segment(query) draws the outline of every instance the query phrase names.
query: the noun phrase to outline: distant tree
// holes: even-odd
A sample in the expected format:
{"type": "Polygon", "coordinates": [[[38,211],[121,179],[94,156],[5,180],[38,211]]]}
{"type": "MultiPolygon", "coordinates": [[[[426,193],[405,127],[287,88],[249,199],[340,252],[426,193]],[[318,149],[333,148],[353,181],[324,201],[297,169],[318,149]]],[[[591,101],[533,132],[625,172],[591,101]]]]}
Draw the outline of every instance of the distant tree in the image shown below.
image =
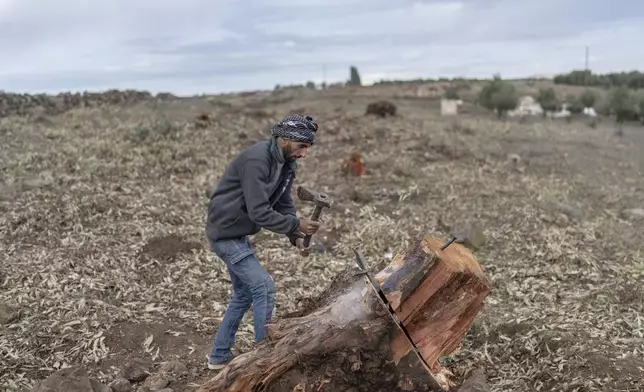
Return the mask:
{"type": "Polygon", "coordinates": [[[621,86],[611,89],[609,96],[608,103],[611,110],[615,115],[618,125],[618,129],[617,131],[620,136],[622,135],[622,126],[625,121],[639,120],[639,113],[638,104],[634,96],[627,86],[621,86]]]}
{"type": "Polygon", "coordinates": [[[594,74],[588,70],[574,70],[567,74],[562,74],[555,76],[553,80],[555,84],[562,84],[584,86],[593,86],[609,88],[622,86],[634,89],[644,88],[644,73],[636,71],[602,74],[594,74]]]}
{"type": "Polygon", "coordinates": [[[559,101],[553,88],[540,88],[537,97],[537,101],[541,106],[544,111],[544,117],[546,114],[546,112],[555,112],[560,108],[561,104],[559,101]]]}
{"type": "Polygon", "coordinates": [[[458,91],[464,90],[465,91],[470,91],[472,87],[471,88],[471,84],[468,81],[464,80],[455,80],[454,83],[454,88],[458,91]]]}
{"type": "Polygon", "coordinates": [[[640,121],[644,126],[644,89],[639,89],[641,90],[637,90],[634,94],[634,98],[635,100],[640,121]]]}
{"type": "Polygon", "coordinates": [[[585,107],[588,108],[592,108],[595,104],[597,97],[595,93],[591,90],[590,89],[586,89],[581,95],[579,99],[580,103],[585,107]]]}
{"type": "Polygon", "coordinates": [[[566,106],[568,111],[569,111],[573,114],[580,114],[583,112],[584,108],[583,104],[580,101],[574,94],[568,94],[565,99],[566,106]]]}
{"type": "Polygon", "coordinates": [[[361,86],[361,80],[357,67],[351,65],[350,70],[350,77],[348,83],[347,81],[347,85],[356,86],[361,86]]]}
{"type": "Polygon", "coordinates": [[[460,99],[460,96],[456,87],[450,87],[445,90],[444,97],[445,99],[456,100],[460,99]]]}
{"type": "Polygon", "coordinates": [[[584,85],[588,84],[592,85],[596,85],[597,81],[592,79],[592,75],[590,71],[584,70],[573,70],[571,73],[565,74],[556,75],[553,80],[555,84],[580,85],[584,85]]]}
{"type": "Polygon", "coordinates": [[[308,81],[306,84],[306,88],[311,89],[315,89],[315,83],[312,81],[308,81]]]}
{"type": "Polygon", "coordinates": [[[516,89],[512,84],[505,82],[501,79],[500,75],[496,74],[493,80],[486,85],[480,92],[478,102],[484,107],[491,110],[495,110],[499,118],[502,118],[507,112],[507,111],[515,109],[518,103],[518,95],[516,89]]]}
{"type": "Polygon", "coordinates": [[[612,114],[612,110],[608,99],[608,95],[606,98],[595,103],[595,107],[594,108],[597,114],[604,117],[608,117],[612,114]]]}

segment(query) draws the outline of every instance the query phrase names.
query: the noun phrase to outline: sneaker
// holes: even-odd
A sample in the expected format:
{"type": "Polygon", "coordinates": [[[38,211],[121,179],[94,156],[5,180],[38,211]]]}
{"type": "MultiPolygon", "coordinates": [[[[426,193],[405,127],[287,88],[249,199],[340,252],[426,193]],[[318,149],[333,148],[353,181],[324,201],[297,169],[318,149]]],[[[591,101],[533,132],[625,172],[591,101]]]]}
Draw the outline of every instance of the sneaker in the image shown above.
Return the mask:
{"type": "Polygon", "coordinates": [[[208,360],[207,368],[211,370],[220,370],[227,366],[229,362],[221,363],[213,363],[209,361],[208,360]]]}
{"type": "Polygon", "coordinates": [[[233,356],[229,357],[227,361],[219,363],[211,362],[209,355],[208,354],[206,355],[207,361],[207,365],[208,369],[215,370],[220,370],[227,366],[230,362],[232,360],[233,356]]]}

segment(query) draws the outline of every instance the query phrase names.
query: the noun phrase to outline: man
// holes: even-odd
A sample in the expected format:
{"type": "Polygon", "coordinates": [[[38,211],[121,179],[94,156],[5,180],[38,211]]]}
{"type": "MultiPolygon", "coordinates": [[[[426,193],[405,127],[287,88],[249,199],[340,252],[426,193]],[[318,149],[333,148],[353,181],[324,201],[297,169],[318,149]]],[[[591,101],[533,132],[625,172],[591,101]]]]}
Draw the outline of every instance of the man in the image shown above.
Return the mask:
{"type": "Polygon", "coordinates": [[[226,264],[233,287],[234,293],[217,332],[208,360],[208,368],[221,370],[232,358],[231,349],[242,317],[252,304],[255,339],[255,343],[262,341],[265,335],[265,325],[271,318],[274,306],[275,286],[271,277],[260,264],[250,246],[248,236],[257,233],[263,228],[287,236],[292,245],[304,251],[303,240],[305,234],[313,234],[319,229],[319,223],[306,218],[297,218],[291,194],[298,159],[305,158],[309,147],[313,145],[318,126],[310,116],[290,115],[272,127],[270,140],[258,142],[242,151],[231,161],[211,198],[207,217],[206,232],[212,251],[226,264]]]}

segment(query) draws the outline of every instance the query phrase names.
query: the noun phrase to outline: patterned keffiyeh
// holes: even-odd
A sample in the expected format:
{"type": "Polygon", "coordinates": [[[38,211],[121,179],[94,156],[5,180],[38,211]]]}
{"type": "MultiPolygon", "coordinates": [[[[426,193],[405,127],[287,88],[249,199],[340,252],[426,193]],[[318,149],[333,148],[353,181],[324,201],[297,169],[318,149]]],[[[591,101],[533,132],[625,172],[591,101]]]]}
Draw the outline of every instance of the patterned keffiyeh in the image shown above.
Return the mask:
{"type": "Polygon", "coordinates": [[[280,137],[284,139],[309,143],[313,144],[315,140],[315,136],[318,129],[318,124],[314,122],[312,117],[299,115],[289,115],[276,124],[271,129],[271,134],[276,137],[280,137]]]}

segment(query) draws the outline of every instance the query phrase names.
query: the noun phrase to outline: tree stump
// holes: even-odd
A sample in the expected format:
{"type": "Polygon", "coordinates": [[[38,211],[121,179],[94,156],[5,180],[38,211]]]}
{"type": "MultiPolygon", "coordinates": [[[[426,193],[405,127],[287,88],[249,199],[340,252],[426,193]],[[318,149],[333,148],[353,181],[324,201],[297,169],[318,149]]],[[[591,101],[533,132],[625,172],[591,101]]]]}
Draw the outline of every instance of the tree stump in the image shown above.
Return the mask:
{"type": "Polygon", "coordinates": [[[270,392],[383,391],[452,390],[459,382],[449,370],[440,365],[437,359],[456,350],[490,291],[488,282],[479,264],[467,248],[456,243],[441,251],[442,240],[427,235],[418,241],[409,251],[396,255],[390,264],[374,276],[399,319],[405,327],[419,351],[423,361],[417,358],[405,336],[392,320],[367,278],[356,275],[357,268],[349,268],[335,279],[328,288],[305,309],[268,325],[268,339],[254,350],[238,356],[223,370],[200,387],[197,392],[227,392],[266,391],[270,392]]]}

